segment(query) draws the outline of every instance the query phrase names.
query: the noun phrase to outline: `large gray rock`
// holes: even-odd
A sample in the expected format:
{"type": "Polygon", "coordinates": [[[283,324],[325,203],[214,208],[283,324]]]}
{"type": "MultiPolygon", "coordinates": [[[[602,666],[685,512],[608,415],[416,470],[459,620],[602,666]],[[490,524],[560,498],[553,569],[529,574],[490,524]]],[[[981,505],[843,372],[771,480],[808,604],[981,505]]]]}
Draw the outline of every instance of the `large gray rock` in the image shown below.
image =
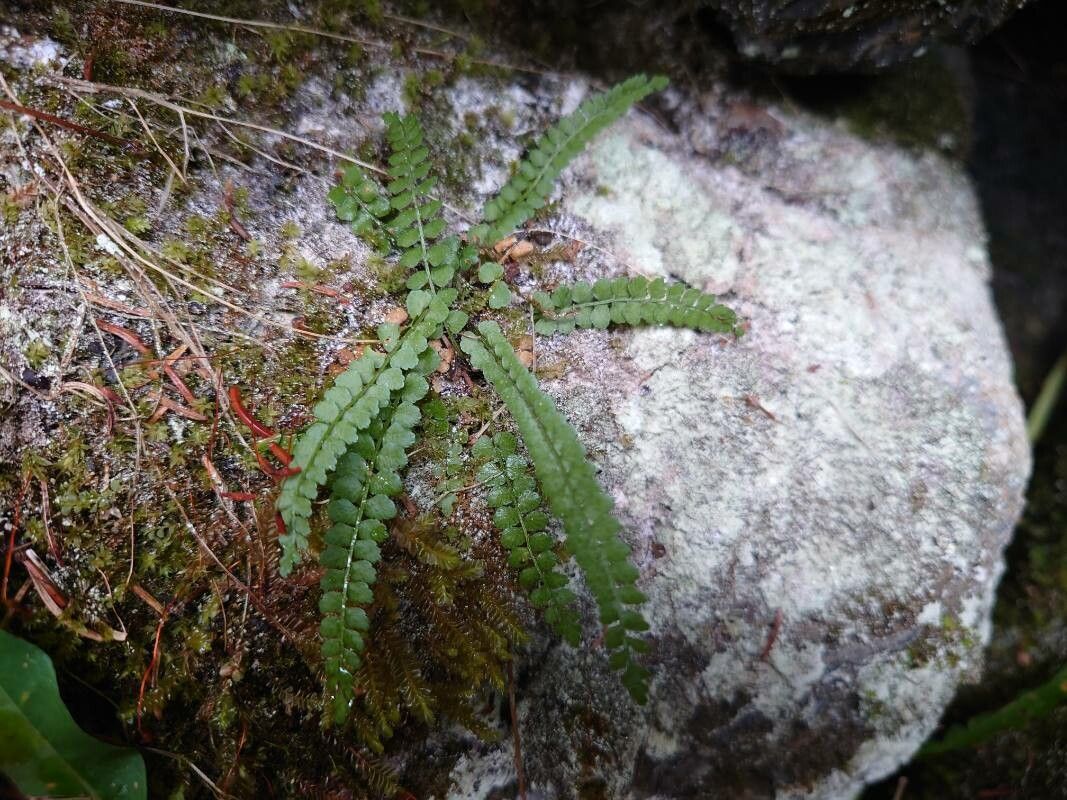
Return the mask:
{"type": "MultiPolygon", "coordinates": [[[[731,101],[722,97],[674,107],[677,135],[636,114],[604,136],[571,174],[555,229],[591,244],[573,264],[554,263],[542,282],[623,273],[672,276],[724,295],[750,324],[740,342],[672,330],[579,333],[566,340],[538,340],[539,363],[565,371],[546,386],[576,424],[614,498],[642,570],[641,589],[649,594],[655,676],[647,709],[635,708],[605,669],[601,650],[551,647],[528,660],[520,707],[523,753],[538,797],[571,797],[593,788],[612,798],[849,797],[903,763],[932,731],[959,682],[977,678],[1004,547],[1019,513],[1030,459],[1005,344],[988,292],[989,269],[976,201],[961,169],[939,158],[859,141],[824,121],[771,108],[746,111],[764,122],[742,159],[728,159],[731,101]]],[[[514,780],[508,742],[462,760],[454,773],[454,797],[488,797],[514,780]]]]}

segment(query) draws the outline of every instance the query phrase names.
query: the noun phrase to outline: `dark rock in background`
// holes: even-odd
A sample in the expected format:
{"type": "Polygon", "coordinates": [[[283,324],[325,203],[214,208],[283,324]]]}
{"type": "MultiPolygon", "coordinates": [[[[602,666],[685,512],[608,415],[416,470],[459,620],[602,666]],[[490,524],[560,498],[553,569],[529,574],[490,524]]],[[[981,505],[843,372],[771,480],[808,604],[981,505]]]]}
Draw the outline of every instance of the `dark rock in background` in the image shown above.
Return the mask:
{"type": "Polygon", "coordinates": [[[1026,0],[961,0],[949,3],[935,0],[708,0],[718,17],[733,33],[738,49],[746,56],[771,62],[786,71],[807,73],[880,69],[925,53],[929,46],[938,42],[967,43],[975,42],[1023,6],[1026,0]]]}

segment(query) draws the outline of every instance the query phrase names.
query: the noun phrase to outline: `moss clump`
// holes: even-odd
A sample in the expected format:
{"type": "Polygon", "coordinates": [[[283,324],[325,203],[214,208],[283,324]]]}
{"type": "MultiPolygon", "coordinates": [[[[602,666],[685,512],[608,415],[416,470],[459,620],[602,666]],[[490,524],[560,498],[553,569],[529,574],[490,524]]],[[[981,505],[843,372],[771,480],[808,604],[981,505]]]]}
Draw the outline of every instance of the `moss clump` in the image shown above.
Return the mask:
{"type": "Polygon", "coordinates": [[[969,154],[972,138],[972,111],[963,81],[964,67],[956,63],[951,55],[938,51],[906,63],[878,76],[852,76],[786,80],[786,85],[796,98],[822,113],[842,118],[852,132],[869,139],[889,139],[906,147],[933,149],[961,159],[969,154]]]}

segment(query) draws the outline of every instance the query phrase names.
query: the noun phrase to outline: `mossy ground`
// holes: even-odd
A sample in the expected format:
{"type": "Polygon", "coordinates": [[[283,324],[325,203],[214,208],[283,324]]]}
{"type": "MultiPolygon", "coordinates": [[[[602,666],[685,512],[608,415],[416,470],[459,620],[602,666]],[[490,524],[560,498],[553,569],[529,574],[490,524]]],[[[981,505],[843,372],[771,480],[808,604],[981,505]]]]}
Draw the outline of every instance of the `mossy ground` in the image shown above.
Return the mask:
{"type": "MultiPolygon", "coordinates": [[[[16,69],[5,63],[3,75],[21,103],[137,145],[125,147],[45,123],[42,134],[22,117],[6,141],[4,298],[19,334],[3,344],[3,364],[16,381],[0,402],[7,432],[0,457],[0,515],[21,550],[40,554],[66,606],[59,621],[42,607],[18,560],[12,570],[6,626],[43,646],[55,660],[63,691],[81,723],[93,732],[147,746],[152,796],[393,796],[401,785],[421,795],[449,768],[447,749],[408,767],[393,755],[439,720],[458,722],[479,737],[498,736],[505,664],[523,639],[524,611],[488,521],[460,495],[447,516],[414,517],[384,552],[371,637],[380,645],[368,656],[364,698],[349,729],[323,729],[317,647],[317,570],[311,566],[286,579],[278,578],[273,482],[258,469],[255,451],[271,457],[219,400],[229,385],[240,387],[246,407],[283,437],[303,425],[324,381],[353,355],[390,288],[385,265],[321,261],[302,238],[298,219],[265,219],[240,178],[221,181],[219,169],[241,176],[259,150],[321,176],[324,189],[332,178],[321,154],[237,128],[227,137],[202,119],[186,118],[192,145],[175,114],[139,97],[133,104],[93,93],[73,96],[48,68],[16,69]],[[75,196],[146,243],[140,260],[101,237],[75,196]],[[143,341],[147,354],[91,320],[125,329],[143,341]],[[19,148],[43,170],[37,181],[19,148]],[[160,412],[160,396],[182,409],[160,412]],[[282,292],[281,279],[302,284],[282,292]]],[[[70,58],[61,77],[147,89],[209,114],[216,111],[269,126],[289,117],[294,88],[315,77],[355,97],[384,69],[408,74],[408,100],[421,107],[431,135],[450,157],[449,186],[465,184],[471,156],[432,124],[450,112],[431,89],[479,66],[441,37],[404,25],[385,28],[375,3],[323,3],[308,24],[354,31],[391,44],[374,58],[353,42],[328,45],[297,32],[257,31],[100,2],[8,8],[0,20],[34,37],[51,36],[70,58]],[[419,56],[415,45],[459,57],[419,56]]],[[[463,458],[441,476],[431,460],[482,427],[491,411],[480,398],[463,398],[458,377],[441,375],[434,413],[412,467],[432,489],[447,477],[461,488],[473,482],[463,458]]],[[[204,11],[264,18],[284,4],[202,4],[204,11]]],[[[379,141],[371,132],[353,144],[359,156],[377,160],[379,141]]],[[[271,191],[282,199],[292,190],[284,169],[271,191]]],[[[485,123],[471,119],[472,136],[485,123]]]]}

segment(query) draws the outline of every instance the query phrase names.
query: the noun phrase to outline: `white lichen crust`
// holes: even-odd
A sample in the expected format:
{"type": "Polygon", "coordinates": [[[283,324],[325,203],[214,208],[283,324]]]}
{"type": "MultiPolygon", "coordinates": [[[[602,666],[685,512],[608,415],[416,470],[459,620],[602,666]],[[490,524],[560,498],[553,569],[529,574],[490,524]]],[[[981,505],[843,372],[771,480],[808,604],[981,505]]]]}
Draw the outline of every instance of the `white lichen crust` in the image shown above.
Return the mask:
{"type": "MultiPolygon", "coordinates": [[[[592,771],[613,798],[847,798],[902,764],[931,732],[958,684],[977,677],[1004,546],[1020,511],[1029,458],[1009,358],[988,290],[984,235],[972,192],[960,169],[944,160],[857,140],[822,120],[767,109],[777,123],[760,143],[759,169],[731,166],[713,155],[723,134],[714,117],[674,96],[678,136],[637,115],[605,135],[573,171],[556,228],[593,244],[573,263],[551,265],[548,279],[571,280],[623,273],[670,276],[722,295],[749,323],[741,341],[669,330],[575,334],[567,340],[538,340],[541,363],[566,365],[562,378],[547,383],[599,465],[640,562],[654,636],[654,681],[648,710],[632,709],[602,674],[596,654],[555,647],[535,667],[522,712],[523,753],[546,798],[577,792],[592,771]]],[[[467,759],[456,770],[457,786],[470,786],[479,762],[467,759]]]]}

